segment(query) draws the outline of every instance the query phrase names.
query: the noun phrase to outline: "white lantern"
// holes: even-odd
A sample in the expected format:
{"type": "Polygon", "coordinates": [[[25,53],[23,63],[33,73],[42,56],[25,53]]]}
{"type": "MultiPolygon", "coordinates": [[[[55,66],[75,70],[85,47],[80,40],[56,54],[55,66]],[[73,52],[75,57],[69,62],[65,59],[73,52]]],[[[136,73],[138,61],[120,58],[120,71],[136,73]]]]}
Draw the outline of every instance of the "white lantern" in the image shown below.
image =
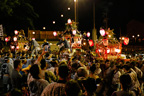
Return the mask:
{"type": "Polygon", "coordinates": [[[90,37],[90,32],[87,32],[87,37],[90,37]]]}
{"type": "Polygon", "coordinates": [[[17,41],[17,37],[15,37],[13,39],[15,43],[17,41]]]}
{"type": "Polygon", "coordinates": [[[67,22],[69,24],[72,22],[71,19],[68,19],[67,22]]]}
{"type": "Polygon", "coordinates": [[[55,30],[53,33],[54,36],[57,36],[57,32],[55,30]]]}
{"type": "Polygon", "coordinates": [[[16,30],[14,31],[15,35],[18,35],[18,31],[16,30]]]}
{"type": "Polygon", "coordinates": [[[73,30],[73,35],[76,35],[76,30],[73,30]]]}
{"type": "Polygon", "coordinates": [[[105,34],[106,34],[104,29],[100,29],[100,32],[101,36],[105,36],[105,34]]]}
{"type": "Polygon", "coordinates": [[[107,53],[110,53],[110,49],[107,49],[107,53]]]}

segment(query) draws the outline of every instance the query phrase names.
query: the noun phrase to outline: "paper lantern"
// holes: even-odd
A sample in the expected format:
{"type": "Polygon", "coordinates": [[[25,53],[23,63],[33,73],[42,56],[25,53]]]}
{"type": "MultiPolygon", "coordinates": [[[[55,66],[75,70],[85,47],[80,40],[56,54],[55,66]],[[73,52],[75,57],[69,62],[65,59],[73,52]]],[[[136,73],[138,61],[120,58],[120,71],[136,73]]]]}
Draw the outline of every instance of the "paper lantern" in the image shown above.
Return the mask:
{"type": "Polygon", "coordinates": [[[5,42],[8,42],[8,37],[6,37],[5,40],[5,42]]]}
{"type": "Polygon", "coordinates": [[[18,35],[18,31],[16,30],[14,30],[15,35],[18,35]]]}
{"type": "Polygon", "coordinates": [[[101,36],[105,36],[105,34],[106,34],[104,29],[100,29],[100,32],[101,36]]]}
{"type": "Polygon", "coordinates": [[[16,46],[17,51],[19,48],[19,46],[16,46]]]}
{"type": "Polygon", "coordinates": [[[87,37],[90,37],[90,32],[87,32],[87,37]]]}
{"type": "Polygon", "coordinates": [[[54,36],[57,36],[57,32],[55,30],[53,33],[54,36]]]}
{"type": "Polygon", "coordinates": [[[71,19],[68,19],[67,22],[69,24],[73,23],[72,22],[71,19]]]}
{"type": "Polygon", "coordinates": [[[76,30],[71,31],[73,32],[73,35],[76,35],[76,30]]]}
{"type": "Polygon", "coordinates": [[[17,37],[15,37],[13,39],[15,43],[17,41],[17,37]]]}
{"type": "Polygon", "coordinates": [[[91,47],[95,45],[94,44],[93,40],[89,40],[89,44],[91,47]]]}
{"type": "Polygon", "coordinates": [[[128,45],[129,41],[129,39],[130,38],[126,37],[124,39],[124,45],[128,45]]]}

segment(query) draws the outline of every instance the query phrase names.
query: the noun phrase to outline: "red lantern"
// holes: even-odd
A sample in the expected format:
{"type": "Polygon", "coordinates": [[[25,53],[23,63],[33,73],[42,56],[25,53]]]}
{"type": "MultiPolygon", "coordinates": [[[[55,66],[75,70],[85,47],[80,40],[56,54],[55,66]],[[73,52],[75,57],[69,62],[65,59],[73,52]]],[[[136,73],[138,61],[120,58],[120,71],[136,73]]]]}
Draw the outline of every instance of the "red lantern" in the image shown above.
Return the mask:
{"type": "Polygon", "coordinates": [[[18,31],[16,30],[14,30],[15,35],[18,35],[18,31]]]}
{"type": "Polygon", "coordinates": [[[76,35],[76,30],[71,31],[73,32],[73,35],[76,35]]]}
{"type": "Polygon", "coordinates": [[[89,44],[91,47],[95,45],[94,44],[93,40],[89,40],[89,44]]]}
{"type": "Polygon", "coordinates": [[[108,39],[103,39],[103,44],[104,46],[108,46],[108,39]]]}
{"type": "Polygon", "coordinates": [[[8,42],[8,37],[7,38],[6,36],[5,41],[8,42]]]}
{"type": "Polygon", "coordinates": [[[129,39],[130,38],[126,37],[124,39],[124,45],[128,45],[129,41],[129,39]]]}
{"type": "Polygon", "coordinates": [[[15,37],[13,39],[15,43],[17,41],[17,37],[15,37]]]}

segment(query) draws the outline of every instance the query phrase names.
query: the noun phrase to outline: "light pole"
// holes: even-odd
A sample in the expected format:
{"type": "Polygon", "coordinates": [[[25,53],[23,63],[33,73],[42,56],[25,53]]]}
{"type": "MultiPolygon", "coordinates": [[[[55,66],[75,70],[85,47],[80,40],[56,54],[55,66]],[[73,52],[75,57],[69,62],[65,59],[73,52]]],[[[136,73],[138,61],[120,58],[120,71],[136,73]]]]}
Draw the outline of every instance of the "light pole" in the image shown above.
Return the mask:
{"type": "Polygon", "coordinates": [[[74,0],[74,8],[75,18],[75,22],[77,22],[77,4],[78,0],[74,0]]]}

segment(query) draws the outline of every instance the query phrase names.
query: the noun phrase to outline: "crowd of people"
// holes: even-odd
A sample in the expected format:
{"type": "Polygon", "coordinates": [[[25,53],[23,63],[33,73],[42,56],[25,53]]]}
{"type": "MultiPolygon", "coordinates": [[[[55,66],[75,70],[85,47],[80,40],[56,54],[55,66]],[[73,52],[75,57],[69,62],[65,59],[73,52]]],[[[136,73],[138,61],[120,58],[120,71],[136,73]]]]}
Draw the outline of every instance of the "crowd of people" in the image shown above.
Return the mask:
{"type": "Polygon", "coordinates": [[[126,60],[122,59],[108,60],[101,59],[92,54],[91,50],[83,51],[77,48],[75,52],[68,51],[64,46],[61,47],[59,52],[55,51],[46,50],[46,41],[43,46],[42,45],[43,49],[32,53],[21,52],[14,54],[10,52],[0,54],[0,67],[1,77],[3,85],[3,90],[0,92],[7,96],[143,96],[144,70],[144,61],[140,58],[126,60]]]}

